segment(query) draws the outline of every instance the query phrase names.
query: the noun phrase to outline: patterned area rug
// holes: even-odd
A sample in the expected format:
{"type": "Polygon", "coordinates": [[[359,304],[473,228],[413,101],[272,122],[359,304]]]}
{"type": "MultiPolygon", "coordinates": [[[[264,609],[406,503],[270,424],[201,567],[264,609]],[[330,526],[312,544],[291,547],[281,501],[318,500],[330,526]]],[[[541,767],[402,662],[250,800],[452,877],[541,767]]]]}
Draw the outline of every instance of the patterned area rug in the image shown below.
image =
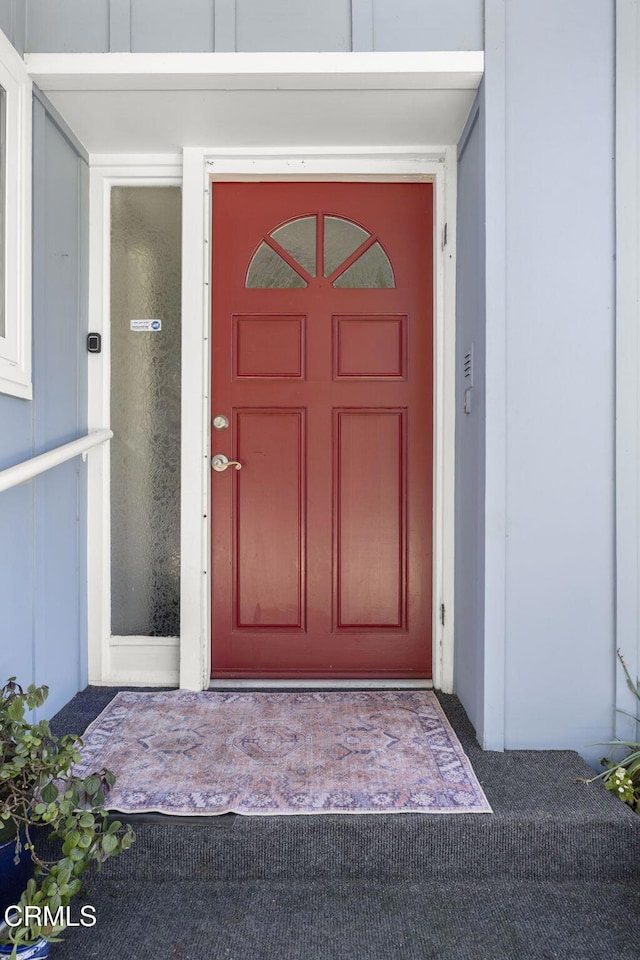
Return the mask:
{"type": "Polygon", "coordinates": [[[230,812],[252,815],[343,813],[491,813],[490,807],[455,734],[431,691],[273,692],[170,692],[120,692],[85,732],[80,776],[106,766],[116,774],[117,782],[108,799],[108,808],[130,813],[155,812],[178,815],[218,815],[230,812]]]}

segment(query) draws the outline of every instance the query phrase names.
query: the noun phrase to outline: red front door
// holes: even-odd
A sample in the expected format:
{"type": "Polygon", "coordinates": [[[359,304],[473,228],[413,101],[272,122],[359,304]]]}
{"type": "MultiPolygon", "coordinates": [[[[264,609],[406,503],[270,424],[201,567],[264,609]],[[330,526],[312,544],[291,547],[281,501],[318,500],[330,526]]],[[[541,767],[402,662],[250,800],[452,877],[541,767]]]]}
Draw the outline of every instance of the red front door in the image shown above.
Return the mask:
{"type": "Polygon", "coordinates": [[[212,472],[212,675],[216,677],[313,678],[426,678],[431,676],[432,489],[432,186],[424,183],[223,183],[213,186],[212,359],[211,451],[242,465],[212,472]]]}

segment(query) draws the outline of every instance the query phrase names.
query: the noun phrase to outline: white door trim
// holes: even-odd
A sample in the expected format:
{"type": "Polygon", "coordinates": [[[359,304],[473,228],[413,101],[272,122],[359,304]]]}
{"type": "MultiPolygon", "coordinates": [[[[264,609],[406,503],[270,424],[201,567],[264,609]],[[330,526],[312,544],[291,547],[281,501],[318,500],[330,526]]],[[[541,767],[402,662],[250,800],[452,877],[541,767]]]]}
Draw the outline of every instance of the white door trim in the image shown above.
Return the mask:
{"type": "MultiPolygon", "coordinates": [[[[173,686],[178,684],[179,638],[123,637],[111,636],[110,525],[110,446],[106,444],[95,450],[88,462],[88,666],[90,683],[106,685],[126,685],[173,686]]],[[[88,430],[110,429],[110,193],[112,185],[182,185],[182,165],[180,157],[93,157],[90,166],[90,261],[89,304],[90,330],[102,335],[102,352],[88,355],[88,430]]]]}
{"type": "Polygon", "coordinates": [[[455,242],[456,220],[456,147],[406,147],[391,150],[376,148],[354,150],[297,148],[293,147],[258,151],[185,148],[183,152],[182,408],[181,593],[180,687],[197,690],[208,688],[210,676],[209,417],[210,351],[209,241],[211,181],[249,179],[433,180],[435,192],[434,252],[435,256],[434,311],[434,544],[433,589],[434,685],[445,692],[453,691],[455,396],[455,242]]]}

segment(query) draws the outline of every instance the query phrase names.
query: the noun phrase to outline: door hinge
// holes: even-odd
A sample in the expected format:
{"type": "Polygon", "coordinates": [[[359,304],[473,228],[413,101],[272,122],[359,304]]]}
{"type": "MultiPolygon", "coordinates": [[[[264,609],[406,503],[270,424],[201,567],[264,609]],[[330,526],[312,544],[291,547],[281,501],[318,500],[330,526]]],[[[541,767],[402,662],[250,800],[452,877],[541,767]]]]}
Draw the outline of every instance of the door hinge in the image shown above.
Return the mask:
{"type": "Polygon", "coordinates": [[[445,223],[443,229],[442,246],[443,250],[446,246],[448,241],[448,225],[449,224],[445,223]]]}
{"type": "Polygon", "coordinates": [[[441,602],[440,607],[440,617],[441,625],[444,626],[445,624],[445,604],[441,602]]]}

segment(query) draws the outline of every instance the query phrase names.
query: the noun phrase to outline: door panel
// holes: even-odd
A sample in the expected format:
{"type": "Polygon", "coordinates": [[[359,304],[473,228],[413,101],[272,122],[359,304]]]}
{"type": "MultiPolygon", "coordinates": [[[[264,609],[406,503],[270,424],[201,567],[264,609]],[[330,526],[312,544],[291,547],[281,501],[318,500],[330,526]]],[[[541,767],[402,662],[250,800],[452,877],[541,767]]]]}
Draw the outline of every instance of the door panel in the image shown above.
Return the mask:
{"type": "Polygon", "coordinates": [[[406,379],[406,317],[373,317],[334,317],[334,380],[349,379],[369,380],[378,379],[406,379]]]}
{"type": "Polygon", "coordinates": [[[405,475],[404,410],[343,410],[336,413],[336,487],[334,499],[336,522],[335,534],[337,573],[337,628],[404,629],[406,594],[404,552],[405,475]]]}
{"type": "Polygon", "coordinates": [[[211,431],[212,454],[222,453],[243,467],[212,474],[212,670],[214,676],[299,677],[430,677],[431,671],[432,413],[432,189],[430,184],[322,183],[224,183],[213,187],[212,416],[226,416],[230,428],[211,431]]]}
{"type": "Polygon", "coordinates": [[[270,629],[284,627],[305,628],[305,589],[303,559],[305,551],[305,453],[304,410],[280,409],[236,411],[235,421],[237,445],[236,456],[240,462],[254,464],[256,469],[234,472],[236,499],[234,512],[236,521],[236,577],[237,611],[234,629],[270,629]],[[277,549],[277,563],[272,562],[277,549]]]}
{"type": "Polygon", "coordinates": [[[289,317],[278,315],[256,315],[254,316],[234,316],[233,320],[235,333],[233,357],[233,379],[304,379],[304,332],[305,316],[289,317]]]}

